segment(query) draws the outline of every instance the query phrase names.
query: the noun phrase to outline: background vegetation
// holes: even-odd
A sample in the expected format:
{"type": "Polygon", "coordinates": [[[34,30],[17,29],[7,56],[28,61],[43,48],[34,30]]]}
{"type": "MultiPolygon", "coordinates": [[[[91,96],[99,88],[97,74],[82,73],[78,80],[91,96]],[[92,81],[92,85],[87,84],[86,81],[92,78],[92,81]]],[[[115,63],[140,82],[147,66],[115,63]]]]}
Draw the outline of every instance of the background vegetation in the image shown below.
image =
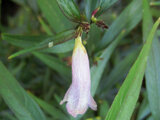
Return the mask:
{"type": "Polygon", "coordinates": [[[79,120],[77,119],[88,120],[160,120],[160,40],[160,29],[157,30],[160,20],[156,20],[160,17],[160,0],[73,0],[45,0],[0,0],[1,16],[0,31],[1,29],[0,48],[0,120],[79,120]],[[106,29],[99,28],[95,23],[91,24],[88,34],[83,33],[83,40],[89,56],[91,69],[92,85],[91,91],[98,105],[98,109],[96,112],[89,109],[85,115],[74,118],[69,115],[66,111],[65,105],[61,106],[59,104],[71,82],[71,68],[70,63],[72,52],[74,45],[75,30],[80,23],[85,22],[91,23],[91,13],[100,6],[101,8],[95,17],[99,20],[103,20],[110,28],[106,29]]]}

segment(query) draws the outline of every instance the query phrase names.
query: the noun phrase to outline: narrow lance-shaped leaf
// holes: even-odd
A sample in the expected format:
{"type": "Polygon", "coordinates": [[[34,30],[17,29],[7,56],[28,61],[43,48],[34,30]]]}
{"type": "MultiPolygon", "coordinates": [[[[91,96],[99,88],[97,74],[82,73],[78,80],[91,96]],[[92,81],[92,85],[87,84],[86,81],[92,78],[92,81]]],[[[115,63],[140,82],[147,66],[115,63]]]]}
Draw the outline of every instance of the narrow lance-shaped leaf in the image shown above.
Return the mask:
{"type": "Polygon", "coordinates": [[[129,72],[124,82],[115,98],[109,111],[106,117],[106,120],[130,120],[132,113],[135,107],[136,103],[137,102],[140,91],[143,78],[147,62],[148,57],[150,52],[151,47],[154,36],[155,33],[160,22],[160,18],[159,18],[154,25],[143,47],[137,59],[132,67],[129,72]]]}
{"type": "Polygon", "coordinates": [[[67,19],[62,13],[59,7],[58,8],[58,4],[56,0],[37,0],[39,6],[42,12],[49,23],[54,31],[57,33],[63,31],[65,29],[67,29],[71,27],[71,24],[67,19]]]}
{"type": "Polygon", "coordinates": [[[118,1],[119,0],[100,0],[99,6],[100,8],[99,12],[96,14],[100,15],[101,14],[110,7],[118,1]]]}
{"type": "Polygon", "coordinates": [[[19,84],[16,80],[9,72],[1,62],[0,60],[0,94],[8,106],[14,113],[16,117],[20,120],[46,120],[44,115],[40,108],[39,107],[36,103],[25,91],[19,84]]]}
{"type": "Polygon", "coordinates": [[[154,1],[150,3],[150,5],[155,6],[160,6],[160,1],[154,1]]]}
{"type": "MultiPolygon", "coordinates": [[[[160,86],[160,66],[160,43],[157,36],[155,36],[154,39],[151,50],[149,58],[147,64],[147,66],[145,74],[146,80],[146,84],[148,96],[149,105],[153,116],[155,120],[159,120],[160,118],[160,113],[159,115],[160,109],[160,86]]],[[[152,25],[153,25],[153,22],[150,9],[148,0],[143,0],[143,11],[144,9],[143,16],[143,37],[144,43],[148,35],[152,25]]]]}
{"type": "Polygon", "coordinates": [[[62,119],[62,118],[66,120],[68,120],[68,117],[61,111],[56,108],[52,105],[48,104],[48,103],[40,99],[29,92],[29,95],[38,103],[40,107],[55,119],[62,119]]]}
{"type": "Polygon", "coordinates": [[[37,52],[33,52],[34,55],[43,62],[50,67],[56,71],[63,76],[65,75],[66,78],[66,75],[69,79],[71,72],[70,68],[66,65],[65,64],[64,62],[60,61],[61,60],[57,58],[53,56],[52,56],[37,52]]]}
{"type": "Polygon", "coordinates": [[[40,52],[54,53],[65,53],[73,50],[74,44],[74,40],[70,40],[64,43],[60,44],[59,44],[55,46],[40,50],[40,52]]]}
{"type": "Polygon", "coordinates": [[[133,52],[128,55],[121,61],[116,65],[115,66],[108,76],[106,77],[105,78],[101,83],[102,85],[101,87],[102,91],[101,91],[104,95],[108,95],[106,94],[116,83],[124,78],[126,74],[129,70],[133,64],[137,57],[140,49],[137,50],[136,48],[133,52]]]}
{"type": "Polygon", "coordinates": [[[81,19],[81,17],[80,12],[78,8],[73,0],[57,0],[57,1],[59,5],[59,6],[66,17],[72,20],[77,21],[75,20],[80,21],[81,19]]]}
{"type": "MultiPolygon", "coordinates": [[[[22,47],[24,46],[26,48],[15,53],[10,56],[9,55],[9,59],[11,59],[17,56],[27,53],[37,50],[42,50],[47,49],[47,51],[51,51],[52,50],[51,48],[55,47],[56,45],[66,41],[67,40],[68,40],[72,39],[74,35],[74,31],[72,30],[68,30],[70,31],[65,31],[58,34],[54,36],[50,36],[46,37],[44,36],[45,39],[44,40],[40,38],[40,36],[26,37],[21,36],[9,35],[4,34],[2,35],[2,39],[6,40],[12,44],[22,47]],[[34,42],[31,41],[34,41],[34,38],[38,39],[38,37],[41,39],[34,42]],[[32,45],[27,48],[25,44],[26,43],[32,45]],[[51,41],[53,45],[52,46],[48,46],[51,41]],[[50,47],[50,48],[49,50],[48,47],[50,47]],[[27,40],[28,37],[28,41],[27,40]],[[29,40],[30,42],[28,42],[29,40]]],[[[64,47],[66,50],[66,46],[63,46],[63,48],[59,48],[59,49],[63,49],[64,47]]],[[[69,48],[68,52],[70,50],[69,48]]],[[[69,43],[68,45],[70,45],[69,43]]],[[[65,53],[65,50],[64,51],[65,53]]]]}
{"type": "MultiPolygon", "coordinates": [[[[15,35],[3,34],[2,37],[3,40],[5,40],[13,45],[24,48],[27,48],[23,50],[27,50],[30,46],[35,46],[40,43],[46,43],[44,42],[48,43],[49,38],[52,38],[49,36],[25,36],[15,35]]],[[[61,74],[63,75],[61,76],[70,76],[70,72],[68,71],[70,71],[69,67],[66,66],[63,62],[64,61],[60,61],[60,59],[47,55],[43,56],[45,54],[39,53],[39,55],[37,51],[38,56],[34,55],[37,57],[43,62],[54,70],[61,74]],[[63,72],[61,72],[60,68],[62,68],[63,72]],[[60,65],[61,67],[57,67],[57,65],[60,65]],[[47,60],[47,64],[46,62],[47,60]]],[[[39,51],[43,52],[56,53],[60,53],[68,51],[71,51],[74,45],[73,41],[67,41],[67,42],[60,44],[56,46],[54,46],[50,48],[40,49],[39,51]],[[69,45],[69,49],[68,47],[69,45]]],[[[64,36],[59,36],[59,38],[60,38],[64,36]]],[[[29,51],[32,52],[35,50],[33,48],[33,51],[29,51]]],[[[29,52],[28,50],[27,52],[29,52]]]]}
{"type": "Polygon", "coordinates": [[[23,35],[25,36],[19,35],[14,35],[10,34],[2,33],[2,39],[15,46],[23,48],[28,48],[37,44],[51,37],[52,36],[41,36],[43,35],[37,36],[27,36],[23,35]]]}
{"type": "Polygon", "coordinates": [[[100,43],[99,44],[99,48],[103,48],[104,47],[110,42],[115,39],[118,34],[124,29],[125,29],[128,34],[140,21],[142,16],[142,1],[140,0],[132,0],[132,1],[122,12],[112,24],[109,28],[108,31],[106,31],[100,43]]]}
{"type": "Polygon", "coordinates": [[[86,0],[84,1],[85,3],[85,12],[88,20],[92,19],[91,18],[91,15],[92,13],[95,9],[100,8],[97,14],[95,15],[98,16],[99,16],[104,12],[115,3],[119,0],[86,0]]]}
{"type": "Polygon", "coordinates": [[[145,93],[144,98],[138,112],[137,119],[138,120],[142,120],[146,118],[151,112],[149,106],[147,95],[145,93]]]}
{"type": "Polygon", "coordinates": [[[42,27],[48,35],[53,35],[53,34],[49,27],[41,17],[38,17],[38,19],[40,23],[42,26],[42,27]]]}

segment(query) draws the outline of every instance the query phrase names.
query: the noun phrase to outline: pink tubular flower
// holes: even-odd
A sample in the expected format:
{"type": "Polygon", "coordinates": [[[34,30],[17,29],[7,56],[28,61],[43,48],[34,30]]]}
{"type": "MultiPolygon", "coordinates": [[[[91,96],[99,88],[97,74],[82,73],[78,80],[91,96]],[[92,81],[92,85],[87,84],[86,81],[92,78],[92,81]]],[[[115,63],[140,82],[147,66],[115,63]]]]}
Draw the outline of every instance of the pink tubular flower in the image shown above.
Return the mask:
{"type": "Polygon", "coordinates": [[[88,107],[88,105],[91,109],[95,110],[97,109],[97,105],[92,96],[91,97],[90,87],[91,89],[90,71],[88,56],[85,48],[82,43],[81,38],[79,35],[75,40],[75,45],[72,56],[72,83],[65,95],[63,100],[59,103],[62,104],[65,102],[67,102],[66,108],[67,108],[68,113],[75,117],[79,114],[83,114],[87,111],[88,107]]]}

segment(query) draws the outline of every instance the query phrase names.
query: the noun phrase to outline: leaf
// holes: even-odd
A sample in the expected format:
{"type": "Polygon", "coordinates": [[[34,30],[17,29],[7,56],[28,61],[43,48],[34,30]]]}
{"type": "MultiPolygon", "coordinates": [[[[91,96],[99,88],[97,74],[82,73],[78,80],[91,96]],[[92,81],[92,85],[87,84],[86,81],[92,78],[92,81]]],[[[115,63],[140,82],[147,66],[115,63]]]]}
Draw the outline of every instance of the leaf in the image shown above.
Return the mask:
{"type": "Polygon", "coordinates": [[[100,108],[99,106],[100,111],[99,109],[100,113],[99,113],[102,119],[103,120],[104,120],[107,112],[108,112],[109,108],[109,103],[106,101],[104,100],[100,102],[100,108]]]}
{"type": "Polygon", "coordinates": [[[130,32],[140,21],[142,16],[142,1],[140,0],[132,0],[132,1],[123,11],[119,16],[112,24],[109,28],[108,31],[106,31],[100,43],[99,44],[99,48],[103,48],[104,47],[110,42],[115,39],[116,36],[124,29],[126,30],[126,34],[130,32]]]}
{"type": "Polygon", "coordinates": [[[71,71],[72,70],[63,63],[65,62],[59,61],[61,60],[56,58],[56,57],[40,53],[36,52],[32,53],[39,59],[45,63],[47,65],[56,71],[63,76],[66,75],[64,76],[70,77],[71,71]]]}
{"type": "Polygon", "coordinates": [[[24,36],[20,35],[15,35],[2,33],[2,39],[7,41],[9,43],[18,47],[25,48],[27,48],[35,45],[41,42],[46,39],[50,38],[50,36],[42,36],[44,35],[36,36],[30,36],[22,35],[24,36]]]}
{"type": "Polygon", "coordinates": [[[91,15],[93,11],[99,7],[100,9],[96,15],[97,16],[99,16],[104,12],[115,3],[119,0],[93,0],[95,1],[91,0],[85,0],[85,13],[89,22],[90,18],[91,20],[91,15]]]}
{"type": "MultiPolygon", "coordinates": [[[[51,36],[45,37],[46,38],[42,41],[41,39],[40,42],[37,42],[37,44],[34,44],[34,38],[39,39],[37,38],[42,39],[40,38],[41,36],[26,37],[21,36],[7,35],[3,34],[2,37],[2,39],[6,40],[12,44],[17,45],[15,46],[25,47],[25,49],[19,51],[9,56],[9,59],[11,59],[17,56],[27,53],[34,51],[48,49],[47,52],[52,50],[51,48],[49,49],[48,50],[49,44],[51,41],[53,45],[52,48],[53,48],[58,44],[63,42],[69,39],[69,40],[73,38],[74,34],[73,30],[68,30],[70,31],[65,31],[60,33],[55,36],[51,36]],[[32,45],[27,48],[26,45],[29,46],[27,45],[30,44],[32,45]],[[29,40],[27,41],[27,37],[29,40]],[[33,41],[33,43],[31,42],[32,41],[33,41]],[[28,42],[29,41],[30,41],[29,43],[28,42]],[[26,42],[27,44],[25,44],[26,42]]],[[[65,48],[71,45],[69,43],[68,46],[64,46],[63,44],[63,48],[58,48],[64,51],[62,52],[65,52],[64,48],[65,49],[67,50],[67,52],[72,49],[70,48],[69,50],[65,48]]],[[[58,50],[57,46],[56,49],[57,50],[58,50]]]]}
{"type": "Polygon", "coordinates": [[[53,106],[49,104],[42,100],[30,93],[28,94],[38,103],[41,108],[43,108],[44,112],[45,110],[46,112],[47,113],[53,117],[55,119],[62,119],[62,118],[66,120],[68,120],[68,117],[63,113],[61,113],[63,112],[53,106]]]}
{"type": "Polygon", "coordinates": [[[67,29],[71,27],[71,24],[62,13],[58,6],[57,1],[55,0],[39,0],[37,1],[40,8],[45,17],[53,29],[56,33],[59,32],[64,31],[62,30],[67,29]]]}
{"type": "Polygon", "coordinates": [[[48,35],[53,35],[53,34],[49,27],[41,17],[38,17],[38,19],[40,23],[42,26],[42,27],[48,35]]]}
{"type": "Polygon", "coordinates": [[[17,120],[17,118],[8,112],[4,111],[1,111],[0,115],[1,113],[0,117],[1,115],[1,118],[4,118],[1,120],[17,120]]]}
{"type": "Polygon", "coordinates": [[[101,15],[99,14],[101,14],[110,7],[118,1],[119,0],[100,0],[99,7],[100,5],[100,10],[97,14],[101,15]]]}
{"type": "MultiPolygon", "coordinates": [[[[52,37],[44,36],[46,37],[40,36],[26,36],[14,35],[2,34],[2,38],[3,40],[7,40],[10,43],[14,45],[19,47],[23,47],[26,48],[26,49],[22,50],[22,53],[24,50],[29,50],[27,51],[28,53],[29,51],[32,52],[38,48],[39,46],[37,48],[32,47],[31,49],[32,50],[28,49],[30,50],[27,49],[29,46],[35,45],[34,46],[40,43],[45,43],[45,42],[48,43],[48,39],[52,37]],[[45,38],[47,39],[42,42],[41,42],[43,38],[44,40],[45,38]]],[[[70,70],[63,62],[56,58],[48,55],[45,55],[41,53],[37,53],[36,57],[37,57],[43,62],[53,69],[54,70],[61,74],[63,77],[64,75],[69,77],[70,75],[70,70]],[[62,68],[62,71],[64,72],[61,72],[61,68],[62,68]],[[58,66],[59,64],[61,67],[58,66]]],[[[72,40],[73,41],[68,41],[65,43],[60,44],[56,46],[54,46],[48,49],[46,47],[45,49],[41,50],[41,48],[39,51],[43,52],[43,50],[45,51],[44,52],[54,53],[67,52],[71,50],[72,50],[72,46],[74,41],[72,40]],[[69,47],[71,48],[68,48],[69,47]],[[46,52],[45,50],[46,49],[46,52]]],[[[64,36],[60,34],[56,37],[59,39],[64,36]]],[[[66,35],[68,34],[67,32],[66,35]]],[[[61,43],[61,40],[60,41],[61,43]]]]}
{"type": "Polygon", "coordinates": [[[9,56],[8,59],[11,59],[17,57],[17,56],[25,54],[33,51],[43,49],[41,48],[46,48],[48,44],[46,43],[48,43],[54,39],[55,38],[50,38],[46,39],[46,40],[39,43],[35,45],[25,49],[19,51],[9,56]]]}
{"type": "Polygon", "coordinates": [[[9,107],[14,113],[19,120],[45,120],[45,117],[43,113],[39,107],[35,102],[25,91],[19,84],[16,80],[9,72],[1,62],[0,63],[0,94],[3,98],[6,103],[9,107]]]}
{"type": "Polygon", "coordinates": [[[140,107],[138,114],[137,120],[142,120],[146,118],[150,113],[151,112],[149,106],[147,96],[146,94],[145,96],[140,107]]]}
{"type": "Polygon", "coordinates": [[[152,6],[160,6],[160,1],[154,1],[149,4],[152,6]]]}
{"type": "Polygon", "coordinates": [[[129,72],[118,93],[115,98],[109,111],[106,117],[106,120],[130,120],[130,118],[135,107],[136,103],[137,102],[140,91],[143,78],[147,62],[147,59],[149,55],[152,43],[154,36],[155,33],[160,22],[160,18],[159,18],[154,25],[147,39],[145,44],[144,45],[137,59],[132,67],[129,72]]]}
{"type": "Polygon", "coordinates": [[[102,81],[102,85],[101,87],[102,91],[101,92],[106,95],[106,94],[108,91],[109,90],[117,83],[124,78],[126,74],[129,70],[133,64],[136,59],[138,55],[139,49],[137,51],[137,49],[135,50],[127,56],[121,61],[116,65],[115,66],[112,71],[111,71],[109,75],[107,75],[107,78],[102,81]]]}
{"type": "Polygon", "coordinates": [[[154,120],[153,116],[149,116],[151,117],[147,118],[147,120],[154,120]]]}
{"type": "Polygon", "coordinates": [[[92,85],[91,91],[92,95],[95,95],[96,90],[98,86],[102,75],[106,65],[112,53],[118,44],[120,40],[121,40],[125,33],[125,31],[122,31],[120,35],[109,45],[110,46],[105,49],[104,50],[101,56],[99,57],[103,59],[101,60],[99,60],[97,66],[93,66],[91,69],[91,75],[92,83],[91,87],[92,85]]]}
{"type": "MultiPolygon", "coordinates": [[[[160,107],[160,74],[160,43],[157,36],[155,36],[153,42],[149,58],[147,64],[147,66],[145,74],[146,80],[146,84],[148,96],[149,105],[153,116],[155,120],[159,120],[160,118],[160,113],[159,115],[160,107]]],[[[153,22],[150,9],[149,6],[149,4],[147,0],[143,0],[143,10],[144,8],[143,17],[143,41],[144,39],[144,42],[148,35],[152,25],[153,25],[153,22]]]]}
{"type": "Polygon", "coordinates": [[[64,13],[66,17],[77,22],[77,21],[81,21],[81,17],[80,12],[78,8],[73,0],[57,0],[58,3],[60,8],[61,8],[62,12],[64,13]]]}
{"type": "Polygon", "coordinates": [[[66,42],[52,47],[47,48],[39,51],[42,51],[40,52],[54,53],[64,53],[72,51],[74,47],[74,40],[70,40],[66,42]]]}

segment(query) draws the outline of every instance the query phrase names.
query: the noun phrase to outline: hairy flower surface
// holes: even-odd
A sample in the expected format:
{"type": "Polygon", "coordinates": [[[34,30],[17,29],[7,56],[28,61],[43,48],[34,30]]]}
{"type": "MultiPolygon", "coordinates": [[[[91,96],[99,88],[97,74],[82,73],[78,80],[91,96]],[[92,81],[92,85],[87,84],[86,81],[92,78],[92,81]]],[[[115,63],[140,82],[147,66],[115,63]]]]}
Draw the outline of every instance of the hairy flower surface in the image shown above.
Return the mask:
{"type": "Polygon", "coordinates": [[[81,37],[79,35],[75,40],[75,45],[72,56],[72,83],[69,88],[65,95],[63,100],[59,103],[62,104],[65,102],[67,102],[66,108],[67,108],[68,113],[75,117],[79,114],[83,114],[87,111],[88,107],[88,105],[91,109],[96,110],[97,108],[97,107],[96,103],[91,95],[90,88],[91,88],[90,71],[88,56],[85,48],[82,43],[81,37]]]}

